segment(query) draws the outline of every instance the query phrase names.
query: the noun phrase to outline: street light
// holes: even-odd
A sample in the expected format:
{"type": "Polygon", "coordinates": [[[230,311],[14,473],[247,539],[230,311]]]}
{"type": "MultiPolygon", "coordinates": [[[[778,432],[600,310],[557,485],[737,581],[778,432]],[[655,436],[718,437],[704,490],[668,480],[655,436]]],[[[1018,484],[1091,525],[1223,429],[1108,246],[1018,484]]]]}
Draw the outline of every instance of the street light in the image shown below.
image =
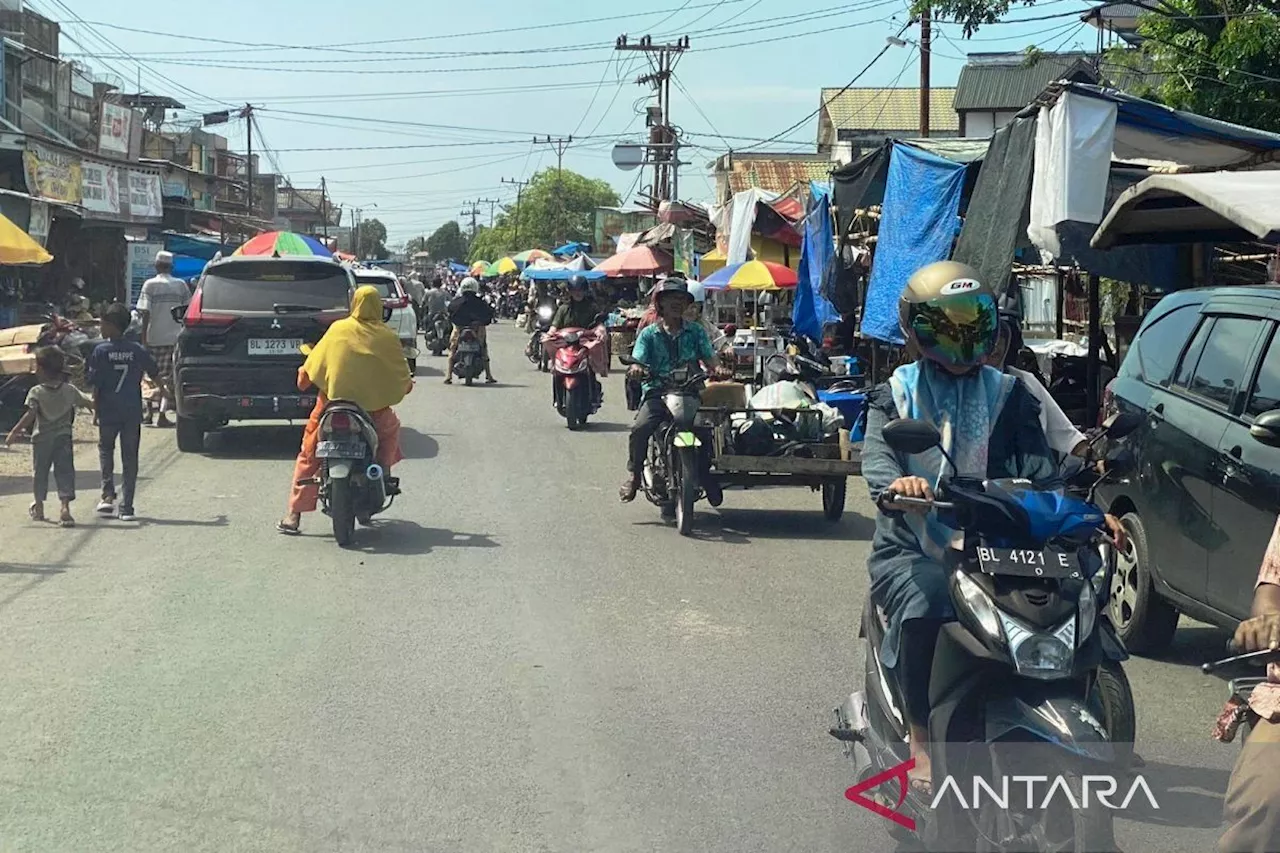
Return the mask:
{"type": "Polygon", "coordinates": [[[886,37],[886,42],[889,46],[896,47],[906,47],[910,42],[899,37],[895,36],[886,37]]]}

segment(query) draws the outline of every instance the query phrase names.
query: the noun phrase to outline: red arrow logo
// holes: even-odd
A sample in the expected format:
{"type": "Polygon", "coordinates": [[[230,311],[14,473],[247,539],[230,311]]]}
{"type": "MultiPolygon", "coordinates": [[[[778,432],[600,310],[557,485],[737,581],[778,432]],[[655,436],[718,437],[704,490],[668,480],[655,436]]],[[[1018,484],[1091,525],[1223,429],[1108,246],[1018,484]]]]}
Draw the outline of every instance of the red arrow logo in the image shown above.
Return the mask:
{"type": "Polygon", "coordinates": [[[908,774],[915,766],[915,759],[910,759],[869,778],[846,790],[845,797],[852,802],[898,824],[913,833],[916,829],[916,821],[898,811],[905,800],[908,789],[908,774]],[[897,779],[899,787],[897,802],[893,809],[862,795],[866,792],[875,789],[890,779],[897,779]]]}

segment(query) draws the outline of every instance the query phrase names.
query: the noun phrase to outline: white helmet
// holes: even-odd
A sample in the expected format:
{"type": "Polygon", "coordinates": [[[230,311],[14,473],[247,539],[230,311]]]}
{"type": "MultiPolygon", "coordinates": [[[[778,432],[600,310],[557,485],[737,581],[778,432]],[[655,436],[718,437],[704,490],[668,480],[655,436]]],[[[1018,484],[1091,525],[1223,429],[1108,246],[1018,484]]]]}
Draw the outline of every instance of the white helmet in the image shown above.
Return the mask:
{"type": "Polygon", "coordinates": [[[692,280],[687,280],[688,293],[693,297],[695,303],[704,304],[706,300],[706,289],[704,285],[699,282],[692,280]]]}
{"type": "Polygon", "coordinates": [[[463,293],[478,293],[480,289],[479,283],[472,277],[468,276],[462,280],[459,289],[463,293]]]}

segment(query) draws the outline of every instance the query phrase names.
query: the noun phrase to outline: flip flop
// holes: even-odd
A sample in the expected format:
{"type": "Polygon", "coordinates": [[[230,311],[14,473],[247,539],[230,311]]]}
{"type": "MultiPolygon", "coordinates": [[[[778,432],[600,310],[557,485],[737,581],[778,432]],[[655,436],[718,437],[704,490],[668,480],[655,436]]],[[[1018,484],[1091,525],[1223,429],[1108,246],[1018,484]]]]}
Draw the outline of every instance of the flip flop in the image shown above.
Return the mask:
{"type": "Polygon", "coordinates": [[[300,523],[291,526],[282,520],[277,523],[277,531],[285,535],[295,536],[300,535],[300,523]]]}
{"type": "Polygon", "coordinates": [[[497,384],[497,382],[496,378],[494,378],[490,377],[485,380],[486,384],[497,384]]]}
{"type": "Polygon", "coordinates": [[[43,510],[39,505],[38,502],[33,502],[29,507],[28,511],[30,520],[35,521],[45,521],[46,519],[43,510]]]}

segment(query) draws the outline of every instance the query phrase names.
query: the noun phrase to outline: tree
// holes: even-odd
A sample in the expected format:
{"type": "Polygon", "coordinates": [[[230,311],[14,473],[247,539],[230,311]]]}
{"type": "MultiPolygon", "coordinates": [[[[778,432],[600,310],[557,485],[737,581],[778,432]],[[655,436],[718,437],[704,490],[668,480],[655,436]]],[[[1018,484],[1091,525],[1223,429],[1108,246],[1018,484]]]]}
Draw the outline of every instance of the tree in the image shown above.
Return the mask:
{"type": "Polygon", "coordinates": [[[426,249],[434,260],[442,261],[451,259],[460,260],[467,256],[468,242],[462,232],[458,222],[451,220],[438,227],[426,241],[426,249]]]}
{"type": "Polygon", "coordinates": [[[550,249],[567,241],[593,242],[595,209],[604,206],[617,206],[620,202],[618,195],[606,181],[591,179],[567,169],[560,173],[556,168],[548,168],[534,175],[520,197],[518,223],[515,202],[503,206],[495,218],[494,227],[481,230],[471,245],[470,260],[494,260],[501,256],[533,247],[550,249]]]}
{"type": "MultiPolygon", "coordinates": [[[[1205,116],[1271,131],[1280,131],[1280,85],[1274,58],[1280,54],[1280,20],[1274,0],[1153,0],[1139,19],[1139,34],[1144,38],[1139,48],[1109,50],[1103,67],[1104,77],[1124,71],[1146,81],[1126,87],[1135,94],[1205,116]]],[[[984,25],[997,23],[1013,5],[1033,5],[1035,0],[914,0],[917,13],[927,5],[938,19],[960,23],[967,38],[984,25]]]]}
{"type": "Polygon", "coordinates": [[[382,259],[388,257],[388,251],[386,245],[387,231],[383,223],[375,218],[361,221],[357,227],[357,239],[356,243],[357,253],[360,258],[375,259],[382,259]]]}

